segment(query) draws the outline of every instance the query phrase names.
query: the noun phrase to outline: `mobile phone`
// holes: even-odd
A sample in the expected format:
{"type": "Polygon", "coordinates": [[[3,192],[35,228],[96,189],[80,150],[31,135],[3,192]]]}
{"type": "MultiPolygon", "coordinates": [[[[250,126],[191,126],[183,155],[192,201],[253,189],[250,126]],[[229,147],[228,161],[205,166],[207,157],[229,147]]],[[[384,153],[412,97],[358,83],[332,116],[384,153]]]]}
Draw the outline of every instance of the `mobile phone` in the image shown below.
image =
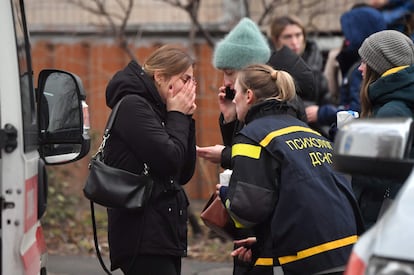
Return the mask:
{"type": "Polygon", "coordinates": [[[225,89],[225,98],[231,100],[233,100],[235,96],[235,90],[231,88],[229,87],[231,86],[226,86],[225,89]]]}

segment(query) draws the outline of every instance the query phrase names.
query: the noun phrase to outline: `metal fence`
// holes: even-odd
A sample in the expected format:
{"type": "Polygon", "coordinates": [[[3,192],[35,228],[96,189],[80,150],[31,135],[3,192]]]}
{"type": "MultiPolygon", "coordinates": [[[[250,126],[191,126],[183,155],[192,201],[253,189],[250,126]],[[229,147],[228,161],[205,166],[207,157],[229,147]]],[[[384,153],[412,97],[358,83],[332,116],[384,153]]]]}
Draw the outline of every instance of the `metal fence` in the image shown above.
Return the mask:
{"type": "MultiPolygon", "coordinates": [[[[175,6],[177,4],[185,5],[191,2],[199,2],[198,21],[204,26],[225,31],[229,30],[240,18],[246,15],[253,19],[266,29],[269,20],[275,16],[289,14],[293,14],[301,18],[310,32],[340,32],[339,18],[341,14],[355,4],[364,1],[360,0],[267,0],[260,1],[256,0],[197,0],[131,0],[133,4],[127,26],[139,27],[149,30],[159,30],[170,31],[188,29],[191,25],[190,15],[182,8],[175,6]],[[272,7],[271,12],[265,13],[267,7],[272,7]]],[[[101,31],[107,27],[108,21],[104,15],[91,11],[97,7],[96,3],[103,3],[104,7],[116,24],[121,24],[123,13],[130,0],[26,0],[26,7],[31,30],[44,32],[51,31],[79,32],[86,31],[101,31]]]]}

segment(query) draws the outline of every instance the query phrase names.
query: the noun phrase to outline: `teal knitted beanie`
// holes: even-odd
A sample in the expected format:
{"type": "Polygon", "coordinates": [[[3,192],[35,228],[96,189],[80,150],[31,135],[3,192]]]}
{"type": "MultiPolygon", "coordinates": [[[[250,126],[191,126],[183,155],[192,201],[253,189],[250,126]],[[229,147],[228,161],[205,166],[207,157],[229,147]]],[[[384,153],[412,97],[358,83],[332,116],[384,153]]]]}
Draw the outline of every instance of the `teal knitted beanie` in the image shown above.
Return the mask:
{"type": "Polygon", "coordinates": [[[232,69],[239,70],[248,65],[255,63],[265,64],[269,60],[271,53],[269,46],[266,39],[255,22],[248,18],[243,18],[225,37],[224,39],[217,43],[214,51],[213,60],[213,65],[219,69],[232,69]]]}
{"type": "Polygon", "coordinates": [[[414,45],[412,40],[407,36],[400,32],[393,30],[385,30],[373,34],[366,38],[358,51],[361,58],[367,64],[375,71],[381,75],[388,70],[395,67],[414,64],[414,45]]]}

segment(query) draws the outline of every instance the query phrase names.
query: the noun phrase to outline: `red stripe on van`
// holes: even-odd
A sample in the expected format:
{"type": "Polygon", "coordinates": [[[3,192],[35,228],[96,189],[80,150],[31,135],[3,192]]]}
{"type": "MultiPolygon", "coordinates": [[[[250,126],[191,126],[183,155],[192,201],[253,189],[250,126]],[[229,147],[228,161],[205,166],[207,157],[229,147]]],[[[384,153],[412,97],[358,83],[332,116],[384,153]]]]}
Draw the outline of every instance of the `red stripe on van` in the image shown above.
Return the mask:
{"type": "Polygon", "coordinates": [[[25,271],[25,275],[35,275],[39,274],[40,269],[41,265],[41,260],[40,258],[42,254],[46,253],[46,246],[42,229],[39,225],[36,231],[36,238],[35,242],[31,245],[29,249],[25,251],[22,257],[23,262],[25,271]]]}
{"type": "Polygon", "coordinates": [[[38,211],[37,206],[38,206],[37,202],[38,198],[38,176],[36,175],[25,181],[25,209],[24,230],[25,234],[29,229],[33,227],[37,221],[37,215],[38,211]]]}

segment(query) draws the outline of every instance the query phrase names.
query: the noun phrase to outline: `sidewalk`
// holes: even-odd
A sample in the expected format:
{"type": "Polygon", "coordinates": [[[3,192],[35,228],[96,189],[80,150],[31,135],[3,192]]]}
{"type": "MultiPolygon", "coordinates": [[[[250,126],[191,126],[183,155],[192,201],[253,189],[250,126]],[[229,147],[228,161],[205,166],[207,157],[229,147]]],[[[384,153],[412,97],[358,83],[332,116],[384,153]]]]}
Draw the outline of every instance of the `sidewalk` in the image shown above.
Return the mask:
{"type": "MultiPolygon", "coordinates": [[[[105,274],[99,263],[98,259],[96,257],[78,256],[68,256],[48,255],[48,275],[100,275],[105,274]]],[[[194,260],[187,258],[183,258],[182,265],[182,275],[232,275],[232,262],[225,263],[213,262],[203,262],[194,260]]],[[[115,275],[122,275],[123,272],[117,271],[112,273],[115,275]]],[[[107,259],[104,260],[108,263],[107,259]]]]}

